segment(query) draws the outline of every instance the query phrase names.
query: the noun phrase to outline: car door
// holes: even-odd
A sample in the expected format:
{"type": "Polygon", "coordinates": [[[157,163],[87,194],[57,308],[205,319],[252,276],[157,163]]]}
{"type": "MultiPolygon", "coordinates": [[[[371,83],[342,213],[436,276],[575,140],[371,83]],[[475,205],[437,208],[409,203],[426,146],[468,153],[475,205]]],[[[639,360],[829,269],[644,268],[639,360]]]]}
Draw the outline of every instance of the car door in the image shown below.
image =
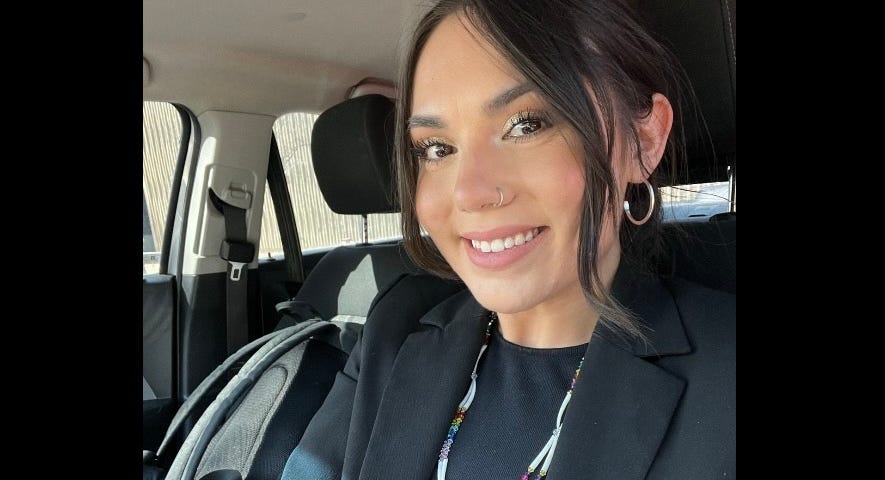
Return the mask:
{"type": "Polygon", "coordinates": [[[173,269],[169,268],[169,254],[176,215],[173,203],[177,204],[190,130],[189,117],[181,110],[170,103],[145,101],[143,105],[143,281],[142,286],[143,300],[142,333],[143,409],[143,449],[156,450],[176,408],[176,377],[174,355],[174,334],[176,315],[177,280],[173,269]]]}

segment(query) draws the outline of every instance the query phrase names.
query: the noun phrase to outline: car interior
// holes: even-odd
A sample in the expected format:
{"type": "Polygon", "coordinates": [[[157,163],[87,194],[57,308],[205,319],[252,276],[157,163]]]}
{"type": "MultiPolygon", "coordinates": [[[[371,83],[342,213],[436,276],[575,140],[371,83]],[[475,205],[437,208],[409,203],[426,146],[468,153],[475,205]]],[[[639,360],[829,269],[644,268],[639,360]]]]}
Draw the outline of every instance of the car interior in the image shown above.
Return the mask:
{"type": "MultiPolygon", "coordinates": [[[[378,295],[400,282],[435,282],[438,295],[424,299],[426,310],[464,286],[423,273],[407,257],[401,238],[374,230],[381,216],[399,211],[394,198],[392,136],[399,51],[430,2],[415,0],[378,0],[371,2],[312,0],[249,2],[193,0],[144,0],[143,5],[143,98],[145,102],[145,199],[153,185],[148,146],[159,133],[149,131],[148,119],[162,103],[178,126],[178,137],[165,143],[170,165],[161,176],[167,184],[145,208],[146,225],[164,220],[162,232],[153,227],[150,251],[158,267],[143,274],[143,478],[234,479],[276,479],[345,362],[378,295]],[[341,216],[341,220],[300,221],[294,212],[311,207],[297,202],[306,170],[313,176],[325,208],[341,216]],[[358,232],[343,243],[303,248],[312,234],[333,231],[346,221],[358,232]],[[310,128],[282,120],[291,114],[311,116],[310,128]],[[299,164],[282,147],[285,141],[304,151],[299,164]],[[260,245],[270,237],[279,244],[278,252],[265,253],[260,245]],[[162,214],[147,215],[150,203],[162,203],[162,214]],[[309,333],[304,340],[294,341],[301,331],[309,333]]],[[[690,118],[689,165],[674,186],[727,182],[727,211],[712,215],[669,219],[665,225],[666,255],[660,259],[660,272],[736,294],[735,0],[634,0],[633,6],[680,59],[695,91],[702,115],[690,118]]]]}

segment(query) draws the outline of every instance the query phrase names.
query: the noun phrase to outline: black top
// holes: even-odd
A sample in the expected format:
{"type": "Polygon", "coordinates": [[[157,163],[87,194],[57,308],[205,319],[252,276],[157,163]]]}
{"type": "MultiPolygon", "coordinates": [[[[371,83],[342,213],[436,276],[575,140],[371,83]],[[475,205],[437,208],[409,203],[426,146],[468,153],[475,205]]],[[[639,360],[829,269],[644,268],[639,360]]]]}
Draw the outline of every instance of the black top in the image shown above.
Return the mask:
{"type": "MultiPolygon", "coordinates": [[[[447,479],[518,479],[525,473],[528,466],[549,439],[556,422],[556,416],[588,344],[562,348],[542,349],[525,347],[511,343],[502,337],[496,323],[487,349],[479,365],[476,395],[455,438],[449,457],[447,479]]],[[[554,463],[568,460],[554,454],[554,463]]]]}

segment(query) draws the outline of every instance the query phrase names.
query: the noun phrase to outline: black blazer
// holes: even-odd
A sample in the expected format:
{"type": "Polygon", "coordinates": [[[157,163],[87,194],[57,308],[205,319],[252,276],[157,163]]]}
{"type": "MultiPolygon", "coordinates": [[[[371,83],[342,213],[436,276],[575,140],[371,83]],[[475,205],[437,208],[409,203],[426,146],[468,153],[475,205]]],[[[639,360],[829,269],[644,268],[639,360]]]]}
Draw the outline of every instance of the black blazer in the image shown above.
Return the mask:
{"type": "MultiPolygon", "coordinates": [[[[677,279],[662,281],[621,266],[612,285],[615,297],[638,314],[647,327],[648,344],[625,340],[599,323],[588,346],[580,378],[567,412],[548,480],[608,479],[625,480],[654,479],[726,479],[735,477],[735,296],[677,279]]],[[[431,479],[435,472],[438,453],[456,408],[466,390],[487,321],[487,313],[466,290],[451,294],[458,289],[426,275],[406,277],[377,300],[348,362],[287,463],[282,479],[431,479]],[[428,307],[447,295],[451,296],[425,314],[428,307]]]]}

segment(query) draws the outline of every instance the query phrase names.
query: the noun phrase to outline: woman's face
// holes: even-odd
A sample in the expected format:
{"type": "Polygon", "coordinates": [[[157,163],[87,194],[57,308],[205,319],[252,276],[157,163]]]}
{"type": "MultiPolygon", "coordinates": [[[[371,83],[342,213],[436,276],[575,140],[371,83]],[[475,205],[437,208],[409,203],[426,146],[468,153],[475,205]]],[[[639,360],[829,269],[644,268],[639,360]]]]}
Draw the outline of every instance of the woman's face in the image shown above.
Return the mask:
{"type": "MultiPolygon", "coordinates": [[[[526,312],[536,307],[586,303],[577,278],[577,254],[584,184],[580,142],[575,133],[561,121],[519,73],[497,54],[481,35],[452,14],[432,32],[417,62],[408,131],[420,165],[416,196],[416,214],[446,260],[484,307],[503,313],[526,312]]],[[[607,220],[600,246],[600,262],[617,264],[619,253],[613,222],[607,220]]]]}

